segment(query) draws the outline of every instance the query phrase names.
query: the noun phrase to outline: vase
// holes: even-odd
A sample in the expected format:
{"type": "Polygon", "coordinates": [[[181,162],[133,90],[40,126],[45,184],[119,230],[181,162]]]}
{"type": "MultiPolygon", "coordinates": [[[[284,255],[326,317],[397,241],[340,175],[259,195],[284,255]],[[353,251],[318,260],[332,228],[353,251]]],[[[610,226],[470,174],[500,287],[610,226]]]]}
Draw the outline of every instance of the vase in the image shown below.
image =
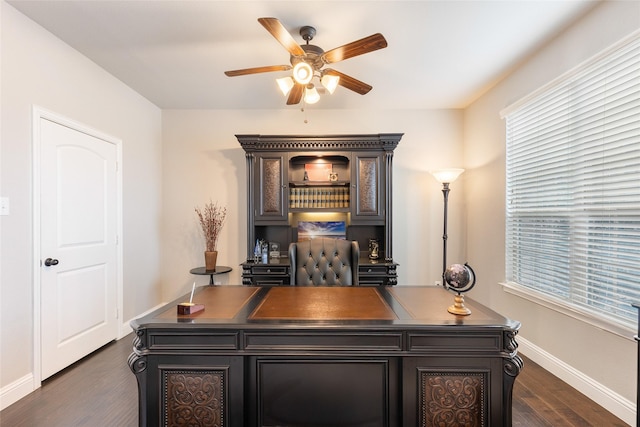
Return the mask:
{"type": "Polygon", "coordinates": [[[218,251],[205,251],[205,269],[209,271],[210,270],[215,270],[216,266],[217,258],[218,251]]]}

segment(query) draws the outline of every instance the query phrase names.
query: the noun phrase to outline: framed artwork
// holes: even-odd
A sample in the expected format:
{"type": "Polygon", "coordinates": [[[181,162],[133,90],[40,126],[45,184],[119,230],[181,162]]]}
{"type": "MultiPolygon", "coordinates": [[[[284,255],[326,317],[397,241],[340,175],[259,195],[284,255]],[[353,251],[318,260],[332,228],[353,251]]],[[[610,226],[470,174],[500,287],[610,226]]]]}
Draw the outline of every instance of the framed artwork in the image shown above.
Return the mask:
{"type": "Polygon", "coordinates": [[[346,239],[346,225],[345,221],[298,221],[298,241],[310,240],[310,239],[318,237],[325,237],[341,239],[346,239]]]}

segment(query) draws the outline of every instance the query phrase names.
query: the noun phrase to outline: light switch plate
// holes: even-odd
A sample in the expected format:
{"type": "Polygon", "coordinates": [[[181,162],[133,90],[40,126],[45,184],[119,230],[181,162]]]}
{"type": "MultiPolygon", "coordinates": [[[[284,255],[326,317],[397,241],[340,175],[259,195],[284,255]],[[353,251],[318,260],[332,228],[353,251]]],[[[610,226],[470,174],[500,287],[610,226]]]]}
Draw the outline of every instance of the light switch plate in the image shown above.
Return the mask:
{"type": "Polygon", "coordinates": [[[9,215],[10,210],[9,209],[9,198],[7,197],[0,197],[0,215],[9,215]]]}

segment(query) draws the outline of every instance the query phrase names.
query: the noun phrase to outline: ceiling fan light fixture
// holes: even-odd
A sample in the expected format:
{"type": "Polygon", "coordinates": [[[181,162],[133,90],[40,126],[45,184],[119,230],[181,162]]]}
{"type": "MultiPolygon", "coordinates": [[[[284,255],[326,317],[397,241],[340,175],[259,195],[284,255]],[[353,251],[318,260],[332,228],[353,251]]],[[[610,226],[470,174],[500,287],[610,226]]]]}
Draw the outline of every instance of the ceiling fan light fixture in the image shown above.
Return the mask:
{"type": "Polygon", "coordinates": [[[306,87],[305,92],[304,101],[308,104],[313,104],[317,103],[320,99],[320,96],[317,90],[313,84],[310,84],[306,87]]]}
{"type": "Polygon", "coordinates": [[[293,78],[297,83],[306,85],[312,80],[314,73],[313,69],[310,64],[303,61],[296,63],[293,69],[293,78]]]}
{"type": "Polygon", "coordinates": [[[340,77],[335,75],[332,75],[326,74],[322,76],[321,81],[322,84],[325,88],[331,94],[333,94],[337,87],[339,83],[340,77]]]}
{"type": "Polygon", "coordinates": [[[287,96],[293,87],[295,83],[291,77],[288,76],[286,77],[276,79],[276,81],[278,85],[284,96],[287,96]]]}
{"type": "Polygon", "coordinates": [[[300,45],[296,42],[293,36],[277,18],[269,17],[258,18],[258,22],[289,52],[289,65],[272,65],[225,71],[225,75],[232,77],[263,73],[286,71],[290,72],[288,78],[276,79],[281,91],[287,96],[287,105],[297,105],[306,97],[306,103],[318,102],[319,97],[318,90],[314,87],[306,88],[316,76],[323,87],[315,85],[321,89],[333,95],[338,85],[361,95],[367,94],[373,87],[352,77],[332,69],[322,69],[327,64],[331,64],[388,47],[387,42],[383,35],[378,33],[342,45],[326,51],[318,46],[310,44],[316,33],[316,28],[309,26],[300,27],[300,34],[306,44],[300,45]]]}

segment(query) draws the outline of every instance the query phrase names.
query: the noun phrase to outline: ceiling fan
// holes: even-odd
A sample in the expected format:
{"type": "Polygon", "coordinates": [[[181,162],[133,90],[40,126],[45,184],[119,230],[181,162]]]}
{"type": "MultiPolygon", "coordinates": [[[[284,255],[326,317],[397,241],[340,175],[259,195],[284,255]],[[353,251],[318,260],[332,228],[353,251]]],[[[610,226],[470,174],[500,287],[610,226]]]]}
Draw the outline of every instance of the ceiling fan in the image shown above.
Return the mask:
{"type": "Polygon", "coordinates": [[[364,95],[371,90],[372,86],[331,68],[322,68],[327,64],[331,64],[387,47],[387,42],[382,34],[378,33],[327,51],[309,43],[316,34],[316,28],[309,26],[301,27],[300,34],[307,44],[300,46],[277,18],[266,17],[257,19],[273,37],[290,53],[290,65],[277,65],[225,71],[226,75],[230,77],[269,72],[293,70],[292,75],[277,80],[281,90],[288,96],[287,105],[296,105],[303,99],[308,103],[313,103],[319,101],[319,95],[312,81],[314,77],[318,78],[323,86],[331,93],[340,85],[359,94],[364,95]]]}

